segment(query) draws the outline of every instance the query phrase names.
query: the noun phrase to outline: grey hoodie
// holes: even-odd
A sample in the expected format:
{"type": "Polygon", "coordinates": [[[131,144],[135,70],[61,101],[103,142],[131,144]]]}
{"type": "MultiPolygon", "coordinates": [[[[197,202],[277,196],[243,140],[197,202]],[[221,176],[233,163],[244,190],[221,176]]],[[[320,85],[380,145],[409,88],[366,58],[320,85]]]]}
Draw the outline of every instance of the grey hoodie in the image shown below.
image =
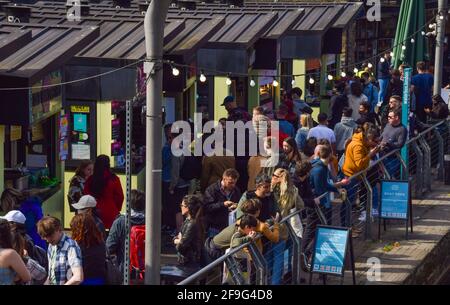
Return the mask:
{"type": "Polygon", "coordinates": [[[341,151],[345,150],[345,144],[346,140],[352,137],[353,133],[357,126],[357,124],[353,118],[351,117],[342,117],[341,122],[336,124],[334,131],[336,139],[336,147],[337,151],[341,151]]]}

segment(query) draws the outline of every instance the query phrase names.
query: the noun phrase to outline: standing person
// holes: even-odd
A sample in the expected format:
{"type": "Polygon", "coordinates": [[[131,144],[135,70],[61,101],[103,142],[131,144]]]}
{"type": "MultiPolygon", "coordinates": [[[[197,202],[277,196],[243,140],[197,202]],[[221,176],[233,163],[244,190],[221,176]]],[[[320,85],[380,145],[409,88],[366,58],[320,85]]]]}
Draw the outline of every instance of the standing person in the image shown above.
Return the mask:
{"type": "Polygon", "coordinates": [[[390,72],[391,60],[390,51],[386,51],[383,56],[378,63],[378,80],[380,87],[378,103],[381,105],[382,101],[383,102],[387,87],[391,77],[390,72]]]}
{"type": "MultiPolygon", "coordinates": [[[[275,199],[278,204],[278,208],[280,212],[281,219],[286,217],[295,210],[299,210],[303,208],[304,204],[298,193],[298,189],[293,185],[291,177],[286,169],[278,168],[275,171],[272,177],[271,186],[275,199]]],[[[280,285],[282,280],[284,261],[284,253],[288,239],[288,232],[285,224],[280,224],[280,239],[278,243],[272,245],[271,255],[267,265],[272,266],[272,274],[271,285],[280,285]]]]}
{"type": "MultiPolygon", "coordinates": [[[[223,152],[222,155],[215,154],[210,156],[204,156],[202,162],[202,171],[200,183],[202,192],[204,192],[211,185],[221,180],[224,171],[229,168],[236,168],[236,161],[233,153],[223,148],[223,152]]],[[[221,143],[215,143],[215,145],[224,145],[221,143]]]]}
{"type": "MultiPolygon", "coordinates": [[[[393,110],[389,112],[388,117],[389,123],[385,127],[381,135],[381,148],[383,153],[386,154],[392,151],[397,149],[401,149],[405,143],[407,138],[407,130],[405,126],[401,122],[401,110],[393,110]]],[[[400,179],[400,162],[395,155],[392,155],[383,160],[386,167],[386,169],[390,174],[392,178],[400,179]]]]}
{"type": "Polygon", "coordinates": [[[416,98],[416,116],[421,122],[426,123],[426,115],[425,108],[432,108],[432,93],[434,81],[433,75],[432,75],[427,72],[425,62],[419,61],[416,66],[418,74],[412,77],[411,81],[412,89],[415,94],[416,98]]]}
{"type": "MultiPolygon", "coordinates": [[[[120,267],[120,269],[123,273],[123,266],[125,258],[124,249],[125,245],[125,241],[127,234],[127,229],[125,225],[126,215],[120,214],[114,221],[111,228],[107,238],[106,243],[107,250],[109,255],[113,255],[117,257],[117,261],[120,267]]],[[[141,226],[145,227],[145,193],[141,191],[135,189],[131,191],[130,205],[131,209],[130,220],[130,228],[137,226],[141,226]]]]}
{"type": "Polygon", "coordinates": [[[361,81],[363,82],[363,93],[367,96],[370,107],[369,111],[373,113],[375,110],[375,108],[378,103],[379,98],[378,97],[378,89],[370,80],[370,76],[368,72],[363,72],[361,81]]]}
{"type": "Polygon", "coordinates": [[[82,258],[82,263],[84,279],[81,285],[104,285],[106,281],[106,248],[102,233],[97,227],[92,215],[88,213],[81,213],[76,215],[71,221],[70,226],[73,240],[78,244],[81,250],[82,258]]]}
{"type": "Polygon", "coordinates": [[[221,106],[224,106],[228,113],[228,120],[234,122],[238,121],[242,121],[245,123],[251,120],[251,117],[248,112],[244,109],[240,107],[238,107],[234,97],[232,96],[228,96],[226,97],[225,97],[223,102],[221,106]]]}
{"type": "Polygon", "coordinates": [[[320,205],[320,200],[314,197],[314,195],[310,181],[310,174],[312,167],[311,163],[308,161],[304,161],[298,165],[296,169],[296,179],[294,185],[298,188],[300,197],[304,200],[306,211],[306,221],[304,234],[302,240],[302,247],[303,252],[302,254],[303,258],[301,262],[305,271],[308,271],[310,267],[310,261],[313,250],[313,243],[315,235],[316,227],[320,222],[316,210],[316,205],[320,205]]]}
{"type": "Polygon", "coordinates": [[[100,218],[103,222],[106,229],[110,228],[114,220],[119,214],[122,208],[124,198],[123,191],[119,178],[115,174],[111,172],[110,165],[110,158],[104,154],[97,157],[94,166],[94,171],[92,176],[87,179],[85,186],[85,194],[92,195],[97,201],[97,208],[100,218]]]}
{"type": "Polygon", "coordinates": [[[0,219],[0,285],[14,285],[17,277],[20,282],[25,283],[31,281],[31,276],[24,262],[20,256],[13,248],[12,236],[10,231],[10,227],[6,219],[0,219]]]}
{"type": "Polygon", "coordinates": [[[238,204],[236,217],[239,218],[241,217],[243,212],[241,208],[244,201],[252,199],[258,199],[261,204],[260,211],[258,218],[259,220],[264,221],[270,220],[273,217],[275,217],[278,210],[278,206],[276,201],[271,191],[271,178],[265,174],[262,173],[257,176],[255,180],[256,190],[252,191],[246,191],[242,196],[238,204]]]}
{"type": "Polygon", "coordinates": [[[103,238],[107,237],[106,236],[106,233],[104,225],[98,214],[97,209],[96,211],[97,202],[93,196],[87,195],[85,195],[80,198],[78,202],[73,204],[73,208],[77,211],[77,215],[79,213],[85,213],[90,214],[93,218],[99,231],[101,232],[103,238]]]}
{"type": "Polygon", "coordinates": [[[390,97],[389,100],[388,104],[382,110],[380,115],[381,119],[381,128],[384,129],[384,128],[388,122],[388,113],[393,110],[397,109],[401,109],[401,104],[402,100],[401,96],[394,95],[390,97]]]}
{"type": "Polygon", "coordinates": [[[38,222],[38,231],[41,237],[46,240],[49,244],[47,252],[49,264],[48,277],[45,284],[56,285],[79,285],[84,280],[81,250],[76,242],[64,233],[63,234],[61,223],[57,218],[50,216],[46,216],[38,222]],[[68,274],[72,274],[71,278],[68,274]]]}
{"type": "Polygon", "coordinates": [[[319,113],[318,117],[319,125],[311,129],[308,134],[308,138],[314,137],[315,138],[319,141],[322,139],[326,139],[331,145],[333,151],[336,151],[336,139],[334,131],[327,126],[328,124],[328,118],[326,113],[319,113]]]}
{"type": "MultiPolygon", "coordinates": [[[[342,168],[342,171],[346,178],[350,178],[357,173],[369,167],[370,160],[379,152],[380,148],[375,141],[378,135],[378,131],[374,128],[368,128],[362,132],[358,132],[354,134],[351,141],[346,147],[344,164],[342,168]]],[[[350,204],[352,205],[356,204],[356,200],[359,182],[357,179],[353,179],[344,187],[347,191],[347,197],[350,204]]],[[[341,225],[349,227],[351,224],[351,206],[344,202],[341,208],[341,225]]]]}
{"type": "Polygon", "coordinates": [[[234,169],[228,169],[224,171],[221,180],[209,186],[206,190],[204,196],[204,204],[203,208],[204,210],[206,227],[208,231],[208,236],[212,237],[216,235],[228,225],[228,214],[236,209],[240,198],[241,198],[241,192],[236,184],[239,178],[239,173],[234,169]]]}
{"type": "Polygon", "coordinates": [[[395,69],[393,70],[392,71],[392,76],[388,84],[385,96],[384,97],[383,104],[378,106],[384,107],[383,106],[388,104],[390,97],[395,95],[400,96],[402,96],[403,92],[403,82],[401,79],[401,73],[399,70],[395,69]]]}
{"type": "Polygon", "coordinates": [[[288,114],[288,109],[286,105],[281,104],[279,107],[277,114],[277,117],[279,125],[279,130],[284,133],[288,135],[290,137],[295,137],[295,130],[293,126],[290,122],[288,122],[286,118],[288,114]]]}
{"type": "Polygon", "coordinates": [[[353,82],[350,86],[350,92],[351,92],[348,96],[348,103],[350,108],[352,108],[353,112],[352,111],[352,116],[355,121],[359,119],[360,118],[359,111],[359,107],[362,101],[363,102],[368,102],[368,100],[367,96],[363,94],[362,89],[361,83],[359,82],[353,82]]]}
{"type": "Polygon", "coordinates": [[[291,90],[291,96],[293,101],[295,114],[299,115],[299,116],[303,114],[307,114],[311,115],[313,112],[312,108],[303,100],[301,99],[303,92],[299,87],[296,87],[291,90]]]}
{"type": "Polygon", "coordinates": [[[428,107],[424,109],[424,110],[428,116],[432,119],[437,120],[446,120],[449,114],[449,110],[448,106],[444,101],[441,95],[437,94],[432,96],[432,107],[428,107]]]}
{"type": "Polygon", "coordinates": [[[359,107],[359,111],[360,117],[356,122],[357,124],[361,126],[365,124],[366,123],[370,123],[374,125],[380,126],[381,124],[380,120],[378,115],[373,112],[370,111],[370,104],[367,102],[362,102],[359,107]]]}
{"type": "Polygon", "coordinates": [[[332,129],[334,129],[334,127],[337,123],[341,121],[342,112],[344,108],[349,106],[348,100],[348,96],[345,93],[345,82],[340,81],[335,84],[335,88],[336,94],[332,96],[331,100],[330,101],[330,117],[328,126],[332,129]]]}
{"type": "Polygon", "coordinates": [[[173,241],[177,251],[178,257],[178,263],[181,265],[196,268],[200,267],[202,249],[204,238],[204,233],[201,216],[202,216],[202,202],[199,197],[192,195],[187,195],[182,200],[180,206],[183,215],[185,219],[181,228],[181,231],[173,241]]]}
{"type": "Polygon", "coordinates": [[[281,154],[279,162],[278,167],[286,169],[289,173],[291,177],[293,177],[295,172],[295,167],[297,163],[301,162],[301,157],[300,152],[299,152],[295,141],[293,138],[289,137],[284,140],[282,145],[283,153],[281,154]]]}
{"type": "Polygon", "coordinates": [[[68,198],[69,206],[71,212],[76,212],[72,205],[78,202],[80,198],[84,195],[84,186],[87,179],[93,174],[93,170],[94,166],[92,161],[88,160],[83,160],[80,164],[76,170],[75,175],[71,178],[67,198],[68,198]]]}
{"type": "Polygon", "coordinates": [[[313,124],[312,118],[310,114],[302,114],[300,117],[300,127],[297,131],[295,138],[296,143],[299,150],[303,150],[306,144],[307,137],[310,130],[314,127],[313,124]]]}
{"type": "Polygon", "coordinates": [[[345,151],[345,144],[347,140],[351,138],[354,132],[357,127],[357,123],[355,121],[352,117],[352,109],[346,106],[343,111],[343,116],[340,123],[336,124],[334,130],[335,135],[336,139],[336,146],[338,158],[339,160],[345,151]]]}

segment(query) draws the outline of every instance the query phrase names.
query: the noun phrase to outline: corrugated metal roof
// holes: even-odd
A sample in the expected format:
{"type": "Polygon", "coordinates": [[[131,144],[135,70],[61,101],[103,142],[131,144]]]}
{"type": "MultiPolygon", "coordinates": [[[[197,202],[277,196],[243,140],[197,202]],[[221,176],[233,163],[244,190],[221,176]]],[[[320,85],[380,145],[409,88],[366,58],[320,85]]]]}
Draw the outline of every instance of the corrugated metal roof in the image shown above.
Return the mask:
{"type": "Polygon", "coordinates": [[[61,66],[96,38],[99,34],[99,27],[60,26],[23,24],[15,23],[0,23],[0,30],[13,31],[23,30],[31,32],[32,38],[27,44],[11,53],[9,56],[0,61],[0,74],[26,78],[30,79],[30,82],[36,81],[61,66]]]}

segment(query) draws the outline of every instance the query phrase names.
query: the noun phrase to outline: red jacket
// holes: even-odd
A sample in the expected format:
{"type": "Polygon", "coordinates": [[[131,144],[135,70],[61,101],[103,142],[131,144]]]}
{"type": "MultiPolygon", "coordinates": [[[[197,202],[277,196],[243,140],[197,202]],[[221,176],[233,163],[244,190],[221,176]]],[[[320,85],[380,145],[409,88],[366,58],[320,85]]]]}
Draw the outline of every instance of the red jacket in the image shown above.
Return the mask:
{"type": "MultiPolygon", "coordinates": [[[[124,195],[120,181],[118,177],[110,172],[105,172],[104,177],[107,181],[105,185],[104,191],[100,197],[96,197],[97,203],[96,207],[100,218],[104,224],[106,229],[110,229],[114,220],[119,214],[121,210],[124,199],[124,195]]],[[[92,193],[92,176],[88,178],[85,184],[84,190],[84,194],[91,195],[95,197],[92,193]]]]}

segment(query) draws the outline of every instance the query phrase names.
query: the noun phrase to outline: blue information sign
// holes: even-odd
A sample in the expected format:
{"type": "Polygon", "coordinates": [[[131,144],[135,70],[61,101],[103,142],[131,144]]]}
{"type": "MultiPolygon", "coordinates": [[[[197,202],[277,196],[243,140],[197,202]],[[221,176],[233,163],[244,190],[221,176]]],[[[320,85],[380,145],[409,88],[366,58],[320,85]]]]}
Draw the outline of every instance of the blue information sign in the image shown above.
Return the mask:
{"type": "MultiPolygon", "coordinates": [[[[409,138],[409,134],[410,126],[409,122],[410,110],[410,102],[411,98],[410,94],[410,90],[412,74],[412,68],[405,68],[403,72],[404,76],[403,86],[402,103],[402,124],[408,129],[407,136],[407,141],[409,138]]],[[[405,144],[401,150],[401,155],[403,160],[408,164],[408,146],[405,144]]]]}
{"type": "Polygon", "coordinates": [[[381,218],[398,219],[402,219],[407,220],[409,199],[409,185],[408,181],[381,181],[381,201],[380,214],[381,218]]]}
{"type": "Polygon", "coordinates": [[[312,272],[323,273],[343,276],[345,265],[344,267],[347,248],[347,243],[349,239],[349,230],[345,228],[338,228],[317,226],[316,239],[312,264],[312,272]]]}

